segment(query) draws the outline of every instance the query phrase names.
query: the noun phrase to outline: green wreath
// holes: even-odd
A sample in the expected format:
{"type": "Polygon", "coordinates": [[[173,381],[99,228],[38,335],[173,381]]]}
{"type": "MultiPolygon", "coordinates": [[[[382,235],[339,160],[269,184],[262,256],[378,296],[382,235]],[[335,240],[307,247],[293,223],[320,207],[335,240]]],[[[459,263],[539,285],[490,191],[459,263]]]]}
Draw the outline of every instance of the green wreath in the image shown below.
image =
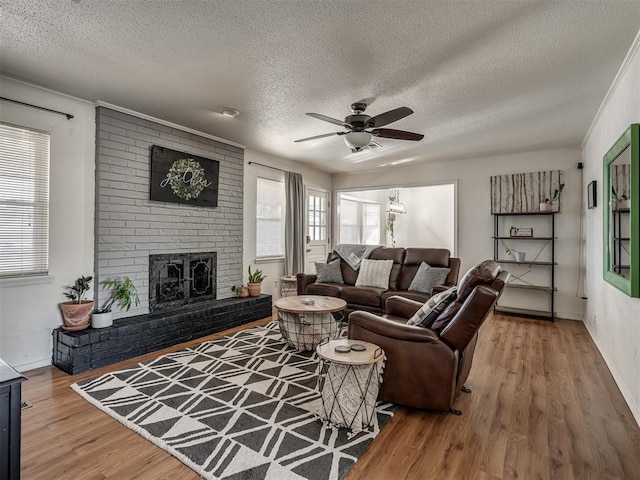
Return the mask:
{"type": "Polygon", "coordinates": [[[205,172],[200,163],[190,158],[185,159],[179,159],[172,164],[169,170],[169,183],[174,194],[180,198],[185,200],[189,200],[197,198],[208,184],[205,178],[205,172]]]}

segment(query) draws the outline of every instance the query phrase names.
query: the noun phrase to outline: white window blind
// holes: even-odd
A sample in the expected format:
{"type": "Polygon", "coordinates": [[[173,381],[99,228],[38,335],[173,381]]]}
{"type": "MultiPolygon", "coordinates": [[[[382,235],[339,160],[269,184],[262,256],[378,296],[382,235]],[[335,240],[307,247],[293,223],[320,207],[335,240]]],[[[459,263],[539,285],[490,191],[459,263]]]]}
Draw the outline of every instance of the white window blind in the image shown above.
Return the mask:
{"type": "Polygon", "coordinates": [[[262,178],[257,178],[257,187],[256,224],[256,257],[277,257],[284,256],[285,252],[285,241],[284,243],[286,203],[284,183],[262,178]]]}
{"type": "Polygon", "coordinates": [[[48,252],[49,170],[49,152],[50,138],[49,134],[0,123],[0,277],[7,277],[48,274],[48,252]]]}

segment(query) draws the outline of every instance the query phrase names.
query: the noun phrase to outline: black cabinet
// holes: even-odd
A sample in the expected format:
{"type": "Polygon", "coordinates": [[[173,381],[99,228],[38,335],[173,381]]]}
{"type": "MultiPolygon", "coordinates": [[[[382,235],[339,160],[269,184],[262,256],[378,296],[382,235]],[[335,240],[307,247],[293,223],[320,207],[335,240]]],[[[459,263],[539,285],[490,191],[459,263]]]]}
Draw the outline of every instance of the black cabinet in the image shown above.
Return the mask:
{"type": "Polygon", "coordinates": [[[555,247],[555,212],[531,212],[529,213],[502,213],[494,214],[494,260],[502,264],[512,265],[508,269],[511,274],[511,279],[505,288],[534,292],[547,296],[547,302],[548,308],[519,308],[503,306],[504,298],[495,305],[495,312],[513,315],[547,319],[552,321],[555,317],[555,297],[556,287],[555,268],[556,264],[555,247]],[[512,219],[516,217],[535,217],[540,217],[545,224],[543,229],[531,228],[530,233],[528,228],[516,228],[516,234],[512,232],[512,227],[507,225],[507,219],[512,219]],[[520,245],[526,246],[528,258],[521,259],[515,254],[510,258],[505,258],[501,253],[506,248],[516,252],[520,245]],[[545,282],[538,281],[530,282],[525,275],[535,271],[546,278],[545,282]],[[520,235],[517,231],[525,231],[526,235],[520,235]],[[534,233],[541,230],[545,233],[541,235],[534,233]],[[547,272],[544,276],[541,271],[547,272]]]}
{"type": "Polygon", "coordinates": [[[0,359],[0,479],[16,480],[20,478],[20,457],[21,435],[21,383],[27,379],[0,359]]]}

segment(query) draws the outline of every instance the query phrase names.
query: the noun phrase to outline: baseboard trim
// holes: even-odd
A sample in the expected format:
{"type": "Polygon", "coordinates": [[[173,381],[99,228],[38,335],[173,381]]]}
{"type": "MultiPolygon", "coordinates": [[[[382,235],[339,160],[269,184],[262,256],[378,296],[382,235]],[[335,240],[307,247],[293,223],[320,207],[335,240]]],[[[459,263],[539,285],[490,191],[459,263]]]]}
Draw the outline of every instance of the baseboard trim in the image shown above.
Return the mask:
{"type": "Polygon", "coordinates": [[[43,359],[18,365],[12,365],[17,371],[22,373],[31,370],[42,367],[49,366],[51,365],[51,357],[43,359]]]}
{"type": "Polygon", "coordinates": [[[614,365],[611,359],[605,351],[596,337],[591,330],[589,325],[585,321],[585,325],[591,338],[594,342],[605,362],[616,383],[635,420],[637,425],[640,426],[640,405],[635,403],[629,389],[628,389],[614,365]]]}

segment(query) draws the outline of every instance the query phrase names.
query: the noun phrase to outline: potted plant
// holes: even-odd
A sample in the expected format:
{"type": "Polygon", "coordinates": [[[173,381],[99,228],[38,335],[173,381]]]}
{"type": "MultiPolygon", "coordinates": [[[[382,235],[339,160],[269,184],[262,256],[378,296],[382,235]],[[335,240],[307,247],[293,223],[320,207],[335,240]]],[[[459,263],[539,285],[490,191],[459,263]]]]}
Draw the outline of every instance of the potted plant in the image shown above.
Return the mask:
{"type": "Polygon", "coordinates": [[[556,188],[552,197],[550,198],[545,198],[544,202],[541,202],[539,206],[541,212],[549,212],[553,211],[553,204],[559,199],[565,184],[560,184],[558,188],[556,188]]]}
{"type": "Polygon", "coordinates": [[[136,307],[139,303],[139,298],[136,287],[129,277],[125,276],[121,279],[111,279],[102,282],[103,287],[110,290],[109,296],[100,309],[96,309],[93,313],[91,324],[93,328],[104,328],[113,325],[112,308],[116,303],[123,311],[128,311],[133,303],[136,307]]]}
{"type": "Polygon", "coordinates": [[[622,210],[629,209],[630,207],[630,201],[626,195],[624,194],[618,195],[614,187],[612,185],[612,195],[613,197],[616,201],[616,205],[615,209],[618,210],[622,210]]]}
{"type": "Polygon", "coordinates": [[[82,276],[75,280],[74,285],[65,287],[69,290],[63,294],[70,300],[59,304],[63,317],[63,324],[62,328],[66,330],[81,330],[89,327],[89,322],[93,308],[94,301],[90,300],[84,300],[84,296],[90,288],[90,284],[92,280],[92,276],[82,276]]]}
{"type": "Polygon", "coordinates": [[[249,265],[248,270],[248,282],[247,287],[249,291],[249,295],[253,297],[260,295],[261,291],[261,286],[262,282],[266,277],[261,270],[256,268],[256,269],[253,273],[251,269],[251,265],[249,265]]]}
{"type": "Polygon", "coordinates": [[[396,217],[395,213],[389,212],[387,218],[387,222],[385,226],[385,230],[389,232],[391,241],[391,246],[394,247],[396,246],[396,241],[394,231],[394,226],[396,218],[396,217]]]}
{"type": "Polygon", "coordinates": [[[526,253],[526,252],[517,251],[510,248],[508,245],[504,244],[504,250],[507,254],[512,256],[516,262],[521,263],[525,261],[526,253]]]}

